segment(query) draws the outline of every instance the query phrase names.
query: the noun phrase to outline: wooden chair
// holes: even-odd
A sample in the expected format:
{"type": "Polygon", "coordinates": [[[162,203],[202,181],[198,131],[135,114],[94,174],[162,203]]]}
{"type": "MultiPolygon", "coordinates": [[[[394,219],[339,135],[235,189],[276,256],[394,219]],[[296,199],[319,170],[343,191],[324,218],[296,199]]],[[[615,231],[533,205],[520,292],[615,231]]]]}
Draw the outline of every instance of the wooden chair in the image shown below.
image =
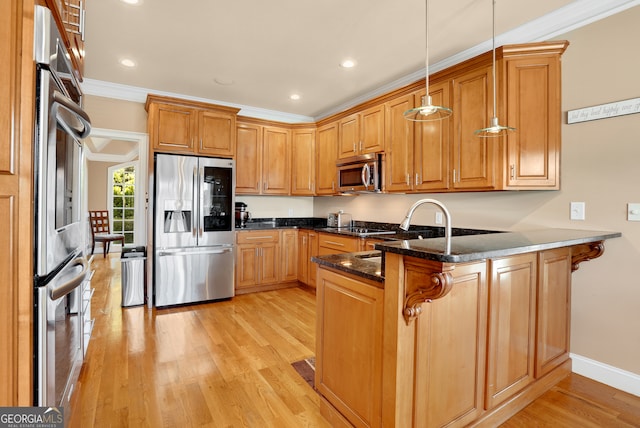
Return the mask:
{"type": "Polygon", "coordinates": [[[97,211],[89,211],[92,236],[92,247],[91,254],[93,255],[96,242],[102,242],[103,248],[103,254],[105,258],[109,250],[110,243],[116,241],[120,241],[123,246],[125,238],[123,234],[114,234],[110,233],[110,229],[109,212],[105,210],[99,210],[97,211]]]}

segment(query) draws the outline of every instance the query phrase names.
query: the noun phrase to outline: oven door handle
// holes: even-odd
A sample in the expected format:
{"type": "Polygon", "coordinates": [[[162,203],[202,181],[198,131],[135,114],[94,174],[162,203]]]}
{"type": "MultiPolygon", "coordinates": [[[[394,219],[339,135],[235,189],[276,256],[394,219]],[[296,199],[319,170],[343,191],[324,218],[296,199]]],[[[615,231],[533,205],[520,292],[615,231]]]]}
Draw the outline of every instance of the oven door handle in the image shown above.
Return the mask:
{"type": "Polygon", "coordinates": [[[77,287],[84,281],[89,267],[87,262],[84,257],[79,257],[70,262],[69,266],[82,265],[82,272],[72,279],[51,290],[50,292],[50,296],[52,300],[56,300],[66,295],[72,291],[77,287]]]}
{"type": "Polygon", "coordinates": [[[86,137],[90,134],[91,126],[90,119],[86,112],[83,111],[81,107],[60,92],[55,90],[53,92],[53,103],[61,106],[73,114],[83,126],[82,129],[77,128],[66,122],[63,116],[56,114],[56,118],[59,124],[68,132],[75,136],[76,138],[81,139],[86,137]]]}

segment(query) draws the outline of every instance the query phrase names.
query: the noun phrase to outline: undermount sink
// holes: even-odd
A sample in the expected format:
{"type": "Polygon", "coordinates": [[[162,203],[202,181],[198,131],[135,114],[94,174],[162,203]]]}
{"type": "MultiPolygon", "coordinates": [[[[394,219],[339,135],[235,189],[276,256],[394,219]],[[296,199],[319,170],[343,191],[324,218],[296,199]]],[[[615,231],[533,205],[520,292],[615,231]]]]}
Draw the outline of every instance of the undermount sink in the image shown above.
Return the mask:
{"type": "Polygon", "coordinates": [[[370,253],[360,254],[355,255],[357,258],[374,263],[382,263],[382,257],[380,251],[370,253]]]}

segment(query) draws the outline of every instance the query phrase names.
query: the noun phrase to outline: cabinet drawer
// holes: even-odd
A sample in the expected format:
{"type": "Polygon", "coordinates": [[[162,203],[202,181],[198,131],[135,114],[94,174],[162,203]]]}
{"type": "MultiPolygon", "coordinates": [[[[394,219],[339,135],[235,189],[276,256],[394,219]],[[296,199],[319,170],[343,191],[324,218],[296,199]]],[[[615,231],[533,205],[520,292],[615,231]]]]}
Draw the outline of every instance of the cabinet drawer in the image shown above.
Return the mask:
{"type": "Polygon", "coordinates": [[[319,233],[319,247],[332,250],[343,253],[356,252],[358,251],[358,239],[356,238],[341,236],[331,234],[319,233]]]}
{"type": "Polygon", "coordinates": [[[237,244],[246,244],[273,243],[277,243],[279,240],[279,230],[260,230],[258,231],[247,231],[237,232],[236,239],[237,244]]]}

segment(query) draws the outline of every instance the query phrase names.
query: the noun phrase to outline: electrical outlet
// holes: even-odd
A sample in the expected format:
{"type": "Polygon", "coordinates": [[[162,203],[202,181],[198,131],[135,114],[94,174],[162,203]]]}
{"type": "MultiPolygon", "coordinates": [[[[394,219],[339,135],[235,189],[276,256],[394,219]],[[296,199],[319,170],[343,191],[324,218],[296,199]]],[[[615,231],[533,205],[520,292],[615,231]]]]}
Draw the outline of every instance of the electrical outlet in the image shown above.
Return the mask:
{"type": "Polygon", "coordinates": [[[438,212],[440,211],[436,212],[435,213],[435,224],[443,224],[443,216],[442,212],[438,212]]]}
{"type": "Polygon", "coordinates": [[[293,208],[289,208],[288,211],[288,216],[290,217],[294,215],[294,210],[293,208]]]}
{"type": "Polygon", "coordinates": [[[570,207],[570,219],[573,220],[585,220],[585,203],[583,202],[571,202],[570,207]]]}

